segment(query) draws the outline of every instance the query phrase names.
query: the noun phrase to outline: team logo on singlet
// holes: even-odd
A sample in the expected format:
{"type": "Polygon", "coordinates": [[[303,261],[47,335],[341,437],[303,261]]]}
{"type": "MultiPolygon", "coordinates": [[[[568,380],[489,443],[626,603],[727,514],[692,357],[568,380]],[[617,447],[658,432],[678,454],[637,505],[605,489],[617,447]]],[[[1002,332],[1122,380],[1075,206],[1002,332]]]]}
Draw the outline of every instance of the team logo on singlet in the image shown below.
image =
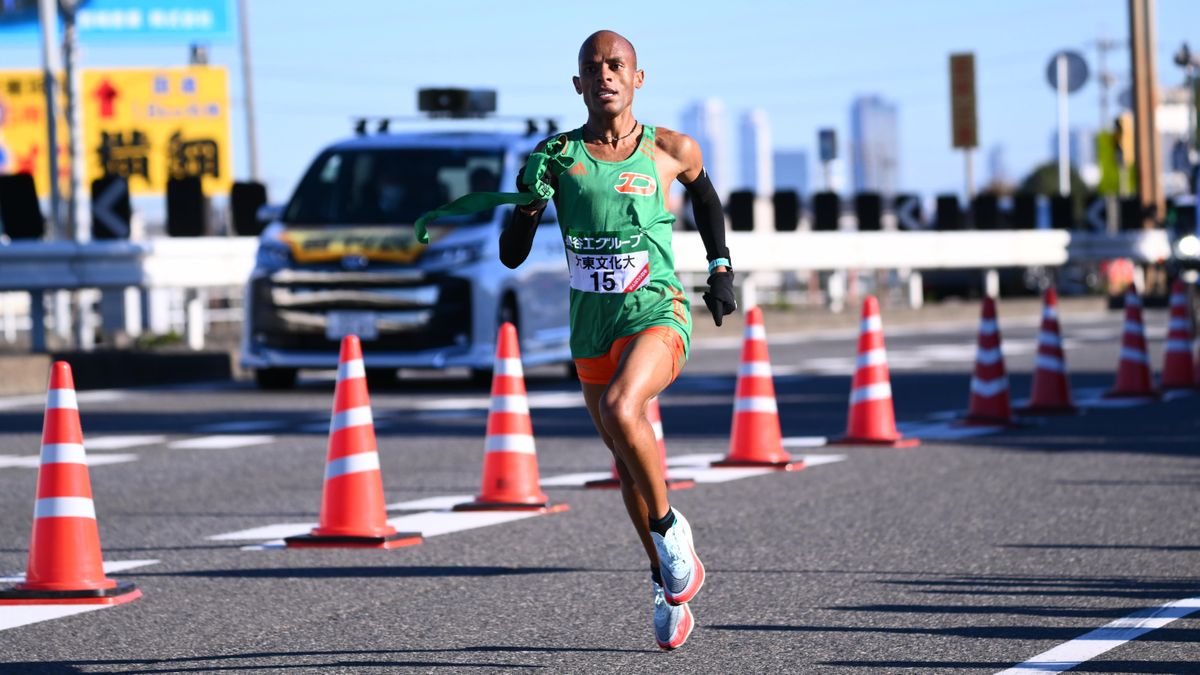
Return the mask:
{"type": "Polygon", "coordinates": [[[657,187],[657,183],[655,179],[644,174],[629,172],[623,172],[617,177],[622,181],[613,187],[615,190],[622,193],[646,196],[653,195],[656,191],[657,187]]]}

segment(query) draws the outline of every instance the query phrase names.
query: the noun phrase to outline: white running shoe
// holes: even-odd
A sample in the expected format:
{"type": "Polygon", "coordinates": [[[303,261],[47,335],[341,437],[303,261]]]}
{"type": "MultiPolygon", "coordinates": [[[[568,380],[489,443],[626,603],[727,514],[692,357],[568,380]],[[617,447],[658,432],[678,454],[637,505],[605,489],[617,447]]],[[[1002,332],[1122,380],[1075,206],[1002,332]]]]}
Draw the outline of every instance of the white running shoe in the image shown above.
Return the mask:
{"type": "Polygon", "coordinates": [[[676,520],[664,536],[652,531],[651,536],[656,546],[663,589],[667,602],[673,605],[685,604],[693,598],[703,585],[705,574],[704,568],[695,552],[690,527],[687,521],[679,511],[672,508],[676,520]]]}
{"type": "Polygon", "coordinates": [[[694,626],[694,618],[688,605],[672,605],[666,601],[663,587],[652,580],[652,584],[654,592],[654,622],[655,638],[658,646],[664,650],[673,650],[681,646],[686,642],[694,626]]]}

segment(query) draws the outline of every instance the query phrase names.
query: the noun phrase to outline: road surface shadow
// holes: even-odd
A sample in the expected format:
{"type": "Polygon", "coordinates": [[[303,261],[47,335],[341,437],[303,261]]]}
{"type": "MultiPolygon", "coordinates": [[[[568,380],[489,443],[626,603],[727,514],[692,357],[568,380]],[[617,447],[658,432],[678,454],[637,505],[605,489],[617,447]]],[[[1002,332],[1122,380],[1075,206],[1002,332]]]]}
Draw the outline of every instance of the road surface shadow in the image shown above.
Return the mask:
{"type": "Polygon", "coordinates": [[[91,672],[90,667],[110,667],[129,666],[124,670],[108,670],[104,672],[135,673],[165,673],[243,671],[287,669],[358,668],[385,668],[389,667],[436,668],[528,669],[547,667],[536,664],[479,663],[455,661],[339,660],[321,663],[295,661],[311,657],[384,657],[406,655],[464,655],[603,653],[628,654],[658,654],[660,650],[592,647],[562,647],[499,645],[481,645],[465,647],[416,649],[361,650],[331,650],[284,652],[280,651],[154,659],[130,659],[53,661],[0,663],[0,671],[12,675],[91,672]],[[267,663],[235,664],[229,662],[242,660],[267,661],[267,663]]]}
{"type": "Polygon", "coordinates": [[[226,578],[271,579],[380,578],[457,577],[492,577],[581,572],[579,569],[563,567],[511,567],[489,566],[380,566],[374,567],[347,566],[343,567],[292,567],[202,570],[171,572],[139,572],[131,576],[226,578]]]}

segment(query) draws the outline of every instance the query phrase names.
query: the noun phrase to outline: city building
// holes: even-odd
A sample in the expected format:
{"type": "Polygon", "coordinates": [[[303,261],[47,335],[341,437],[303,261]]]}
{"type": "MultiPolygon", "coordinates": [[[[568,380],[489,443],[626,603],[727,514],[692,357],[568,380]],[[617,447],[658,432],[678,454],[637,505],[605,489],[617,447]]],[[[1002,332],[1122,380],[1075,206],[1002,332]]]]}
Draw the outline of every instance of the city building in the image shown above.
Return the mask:
{"type": "Polygon", "coordinates": [[[854,191],[859,192],[876,192],[886,195],[894,195],[899,187],[899,143],[897,106],[877,95],[863,95],[852,101],[850,120],[850,158],[854,191]]]}
{"type": "Polygon", "coordinates": [[[732,182],[727,166],[729,146],[725,122],[724,104],[718,99],[710,98],[692,103],[682,113],[681,130],[692,137],[700,146],[706,168],[717,192],[724,200],[727,196],[732,182]]]}
{"type": "Polygon", "coordinates": [[[803,197],[810,194],[809,175],[809,154],[803,150],[794,149],[776,151],[773,156],[774,172],[774,190],[779,191],[795,191],[803,197]]]}
{"type": "Polygon", "coordinates": [[[744,111],[741,117],[739,128],[739,150],[741,177],[738,188],[748,190],[761,197],[769,196],[773,190],[774,175],[770,124],[766,112],[761,108],[744,111]]]}

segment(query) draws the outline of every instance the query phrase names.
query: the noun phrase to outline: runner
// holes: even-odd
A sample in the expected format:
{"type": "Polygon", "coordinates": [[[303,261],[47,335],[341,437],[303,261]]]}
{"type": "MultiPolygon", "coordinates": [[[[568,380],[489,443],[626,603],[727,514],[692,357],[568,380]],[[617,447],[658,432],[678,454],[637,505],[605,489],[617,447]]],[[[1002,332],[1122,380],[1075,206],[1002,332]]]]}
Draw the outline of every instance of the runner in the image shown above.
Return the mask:
{"type": "MultiPolygon", "coordinates": [[[[600,436],[613,454],[626,507],[651,562],[656,642],[664,649],[674,649],[686,642],[695,621],[687,604],[704,583],[704,569],[695,552],[688,520],[669,504],[656,439],[645,413],[648,402],[665,389],[678,375],[687,358],[691,333],[689,300],[675,274],[671,240],[674,217],[665,206],[670,184],[678,178],[691,198],[695,220],[709,259],[709,291],[703,296],[717,326],[736,309],[721,203],[703,166],[699,145],[688,135],[639,123],[632,111],[633,94],[645,81],[632,44],[617,33],[602,30],[587,38],[578,54],[578,75],[572,80],[588,111],[587,121],[579,128],[543,142],[536,150],[561,159],[562,172],[547,172],[566,246],[570,280],[571,346],[588,411],[600,436]]],[[[512,222],[500,237],[500,258],[505,265],[515,269],[527,256],[547,201],[539,199],[515,208],[512,222]]]]}

